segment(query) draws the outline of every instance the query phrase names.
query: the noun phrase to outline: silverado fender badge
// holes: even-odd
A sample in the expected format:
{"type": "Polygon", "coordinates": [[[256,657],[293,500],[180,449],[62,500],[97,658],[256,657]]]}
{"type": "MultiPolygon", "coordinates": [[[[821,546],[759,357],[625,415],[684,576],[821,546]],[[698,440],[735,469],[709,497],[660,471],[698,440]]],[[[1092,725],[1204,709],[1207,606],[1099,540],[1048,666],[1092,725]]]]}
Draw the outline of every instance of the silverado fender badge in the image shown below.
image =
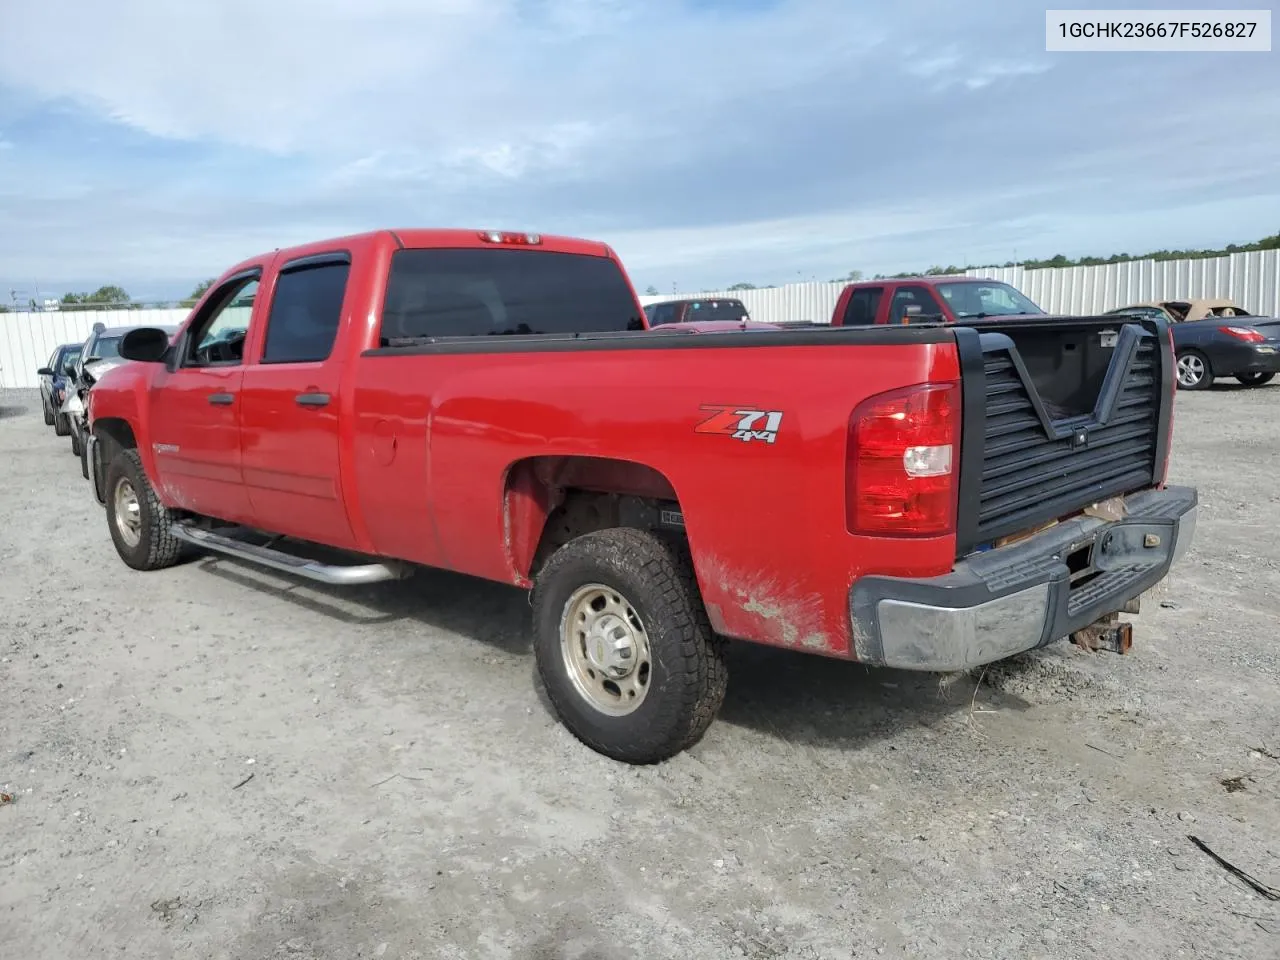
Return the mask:
{"type": "Polygon", "coordinates": [[[699,408],[707,415],[694,428],[695,433],[728,436],[744,442],[759,440],[771,444],[776,441],[784,412],[719,405],[703,405],[699,408]]]}
{"type": "Polygon", "coordinates": [[[157,453],[175,453],[179,452],[179,446],[174,444],[160,443],[153,443],[153,451],[157,453]]]}

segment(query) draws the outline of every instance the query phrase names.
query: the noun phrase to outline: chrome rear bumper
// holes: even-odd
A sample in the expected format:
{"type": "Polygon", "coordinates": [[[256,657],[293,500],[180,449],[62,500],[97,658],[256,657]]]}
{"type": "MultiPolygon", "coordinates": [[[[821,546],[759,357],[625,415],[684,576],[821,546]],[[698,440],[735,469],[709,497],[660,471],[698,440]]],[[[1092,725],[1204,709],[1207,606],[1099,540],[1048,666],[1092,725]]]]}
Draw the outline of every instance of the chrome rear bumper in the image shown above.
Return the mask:
{"type": "Polygon", "coordinates": [[[903,669],[944,672],[976,667],[1060,640],[1110,614],[1115,613],[1164,578],[1172,564],[1185,556],[1194,536],[1198,499],[1194,487],[1167,487],[1125,497],[1125,520],[1111,521],[1083,516],[1061,523],[1026,540],[962,559],[949,575],[926,579],[863,577],[849,592],[856,658],[869,663],[903,669]],[[1085,564],[1090,575],[1072,585],[1072,572],[1085,564]]]}

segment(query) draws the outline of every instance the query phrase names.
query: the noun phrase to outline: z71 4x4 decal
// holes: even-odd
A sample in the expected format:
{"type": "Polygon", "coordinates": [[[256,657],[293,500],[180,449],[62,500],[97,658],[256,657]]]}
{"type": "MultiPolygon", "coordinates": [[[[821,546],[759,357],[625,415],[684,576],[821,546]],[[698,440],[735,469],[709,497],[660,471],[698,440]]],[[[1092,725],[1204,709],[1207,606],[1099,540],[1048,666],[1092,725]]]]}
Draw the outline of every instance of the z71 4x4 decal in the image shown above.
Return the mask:
{"type": "Polygon", "coordinates": [[[702,405],[700,409],[707,415],[695,427],[695,433],[727,436],[746,442],[757,440],[772,444],[776,441],[784,412],[738,408],[734,406],[702,405]]]}

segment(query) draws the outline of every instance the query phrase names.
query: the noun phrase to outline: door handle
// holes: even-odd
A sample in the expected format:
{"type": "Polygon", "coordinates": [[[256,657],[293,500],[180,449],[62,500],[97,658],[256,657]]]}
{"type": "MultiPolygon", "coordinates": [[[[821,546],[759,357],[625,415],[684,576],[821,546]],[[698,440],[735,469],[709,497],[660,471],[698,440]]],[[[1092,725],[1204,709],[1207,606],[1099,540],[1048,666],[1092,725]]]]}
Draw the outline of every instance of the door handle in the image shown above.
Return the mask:
{"type": "Polygon", "coordinates": [[[209,404],[226,406],[231,405],[234,401],[234,395],[229,393],[213,393],[208,395],[208,400],[209,404]]]}
{"type": "Polygon", "coordinates": [[[327,406],[330,401],[330,394],[322,392],[304,392],[296,395],[295,400],[298,405],[306,407],[322,407],[327,406]]]}

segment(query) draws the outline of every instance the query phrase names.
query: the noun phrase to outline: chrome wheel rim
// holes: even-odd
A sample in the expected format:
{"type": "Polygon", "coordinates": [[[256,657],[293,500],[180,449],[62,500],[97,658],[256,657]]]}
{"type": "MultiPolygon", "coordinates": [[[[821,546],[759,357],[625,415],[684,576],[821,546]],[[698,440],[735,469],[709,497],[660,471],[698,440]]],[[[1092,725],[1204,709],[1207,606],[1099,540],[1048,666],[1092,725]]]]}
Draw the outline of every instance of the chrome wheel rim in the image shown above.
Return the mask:
{"type": "Polygon", "coordinates": [[[139,500],[135,488],[127,478],[121,478],[116,486],[114,497],[114,512],[117,523],[117,528],[122,540],[130,547],[136,547],[141,540],[142,526],[139,500]]]}
{"type": "Polygon", "coordinates": [[[560,629],[562,658],[576,691],[596,710],[610,716],[626,716],[638,709],[645,699],[652,671],[651,655],[647,632],[635,608],[619,590],[595,583],[581,586],[570,596],[563,609],[560,629]]]}
{"type": "Polygon", "coordinates": [[[1184,386],[1195,386],[1203,380],[1205,375],[1205,364],[1197,355],[1187,355],[1177,359],[1177,370],[1179,383],[1184,386]]]}

